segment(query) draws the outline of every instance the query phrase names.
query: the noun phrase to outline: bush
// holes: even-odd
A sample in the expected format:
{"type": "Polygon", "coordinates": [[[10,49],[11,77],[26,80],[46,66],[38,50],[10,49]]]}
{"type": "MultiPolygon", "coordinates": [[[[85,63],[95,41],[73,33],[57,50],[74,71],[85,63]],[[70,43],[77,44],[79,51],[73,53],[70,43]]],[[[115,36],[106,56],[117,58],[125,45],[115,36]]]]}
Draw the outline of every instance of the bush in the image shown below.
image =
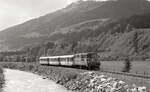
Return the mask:
{"type": "Polygon", "coordinates": [[[0,88],[2,88],[4,83],[4,76],[2,67],[0,67],[0,88]]]}
{"type": "Polygon", "coordinates": [[[3,70],[1,66],[0,69],[0,74],[3,74],[3,70]]]}
{"type": "Polygon", "coordinates": [[[124,67],[122,72],[130,72],[131,68],[131,62],[128,56],[125,60],[124,67]]]}

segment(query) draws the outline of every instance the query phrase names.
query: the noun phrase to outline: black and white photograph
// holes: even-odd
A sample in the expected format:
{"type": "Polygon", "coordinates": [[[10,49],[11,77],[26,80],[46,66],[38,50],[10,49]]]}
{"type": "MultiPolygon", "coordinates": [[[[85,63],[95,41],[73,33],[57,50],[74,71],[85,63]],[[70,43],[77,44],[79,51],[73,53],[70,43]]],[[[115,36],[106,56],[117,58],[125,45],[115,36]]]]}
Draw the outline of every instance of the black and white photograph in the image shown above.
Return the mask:
{"type": "Polygon", "coordinates": [[[150,0],[0,0],[0,92],[150,92],[150,0]]]}

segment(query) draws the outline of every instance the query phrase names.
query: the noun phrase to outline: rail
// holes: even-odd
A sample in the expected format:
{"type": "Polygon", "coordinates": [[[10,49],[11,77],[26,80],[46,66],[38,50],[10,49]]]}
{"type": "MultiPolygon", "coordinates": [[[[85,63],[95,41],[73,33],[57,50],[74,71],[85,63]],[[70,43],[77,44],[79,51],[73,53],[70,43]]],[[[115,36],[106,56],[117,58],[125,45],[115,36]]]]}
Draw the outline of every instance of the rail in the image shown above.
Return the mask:
{"type": "Polygon", "coordinates": [[[150,76],[138,74],[129,73],[121,72],[111,71],[101,70],[101,72],[107,73],[116,74],[128,76],[141,78],[148,79],[150,79],[150,76]]]}

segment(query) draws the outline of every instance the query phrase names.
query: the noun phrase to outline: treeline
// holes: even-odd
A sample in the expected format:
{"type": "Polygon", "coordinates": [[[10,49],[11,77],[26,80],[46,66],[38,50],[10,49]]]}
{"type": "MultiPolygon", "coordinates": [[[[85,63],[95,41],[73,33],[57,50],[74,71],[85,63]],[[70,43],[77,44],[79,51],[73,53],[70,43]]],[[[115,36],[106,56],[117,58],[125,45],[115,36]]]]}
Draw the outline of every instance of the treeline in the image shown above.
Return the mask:
{"type": "Polygon", "coordinates": [[[26,53],[28,52],[22,51],[3,51],[5,52],[0,52],[0,62],[34,62],[35,58],[32,56],[30,56],[26,53]]]}

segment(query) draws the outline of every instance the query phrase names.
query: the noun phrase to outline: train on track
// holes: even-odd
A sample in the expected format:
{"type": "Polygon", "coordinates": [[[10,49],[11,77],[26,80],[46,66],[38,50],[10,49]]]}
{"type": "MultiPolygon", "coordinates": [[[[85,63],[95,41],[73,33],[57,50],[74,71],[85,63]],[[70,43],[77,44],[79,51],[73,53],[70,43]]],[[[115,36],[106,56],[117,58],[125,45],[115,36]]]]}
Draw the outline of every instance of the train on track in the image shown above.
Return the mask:
{"type": "Polygon", "coordinates": [[[42,65],[46,65],[61,66],[76,67],[91,69],[99,69],[100,65],[100,61],[97,59],[99,58],[97,53],[91,52],[89,53],[80,53],[71,55],[55,56],[43,56],[39,58],[39,63],[42,65]]]}

